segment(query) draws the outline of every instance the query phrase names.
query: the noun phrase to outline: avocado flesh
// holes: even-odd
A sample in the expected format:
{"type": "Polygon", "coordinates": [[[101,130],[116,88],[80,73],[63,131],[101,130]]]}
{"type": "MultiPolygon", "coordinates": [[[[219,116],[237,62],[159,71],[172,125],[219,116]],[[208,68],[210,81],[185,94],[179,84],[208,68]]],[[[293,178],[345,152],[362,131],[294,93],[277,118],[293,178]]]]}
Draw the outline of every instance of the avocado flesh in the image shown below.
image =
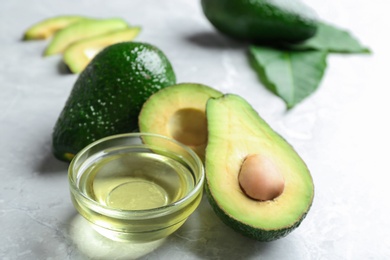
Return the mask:
{"type": "Polygon", "coordinates": [[[222,93],[210,87],[201,84],[189,83],[182,83],[164,88],[154,94],[144,103],[139,116],[139,128],[140,132],[147,132],[154,133],[170,137],[188,146],[195,151],[200,158],[204,160],[205,149],[207,142],[207,121],[205,112],[207,100],[213,97],[220,97],[222,93]]]}
{"type": "Polygon", "coordinates": [[[110,135],[135,131],[138,127],[138,115],[143,104],[149,96],[162,88],[176,83],[176,77],[170,62],[162,51],[150,44],[137,42],[124,42],[108,46],[97,55],[80,74],[76,82],[54,127],[52,138],[52,152],[58,160],[68,161],[78,152],[91,142],[110,135]]]}
{"type": "Polygon", "coordinates": [[[76,22],[87,19],[87,18],[81,16],[67,15],[62,16],[58,16],[49,18],[41,21],[35,24],[28,28],[24,34],[23,39],[24,41],[33,40],[38,40],[50,38],[54,33],[76,22]]]}
{"type": "Polygon", "coordinates": [[[288,42],[293,43],[305,40],[311,37],[316,33],[317,27],[314,12],[302,3],[298,1],[284,0],[257,0],[253,1],[241,0],[202,0],[201,2],[204,13],[206,17],[217,30],[231,37],[242,40],[246,40],[259,43],[273,43],[288,42]]]}
{"type": "Polygon", "coordinates": [[[219,98],[208,100],[206,111],[209,132],[205,163],[206,175],[206,191],[211,205],[222,221],[235,230],[249,237],[262,241],[270,241],[285,236],[298,226],[306,215],[312,203],[314,195],[314,187],[310,173],[306,165],[292,147],[279,135],[274,131],[270,127],[244,99],[236,95],[229,94],[219,98]],[[259,154],[271,160],[279,169],[285,179],[285,186],[282,194],[272,200],[260,201],[249,198],[240,187],[238,180],[238,175],[243,161],[249,154],[259,154]]]}
{"type": "Polygon", "coordinates": [[[139,33],[141,29],[140,27],[132,27],[123,29],[88,38],[77,41],[72,44],[66,48],[63,54],[63,58],[64,62],[68,67],[72,73],[80,73],[88,64],[101,50],[110,45],[121,42],[130,41],[134,39],[139,33]]]}
{"type": "Polygon", "coordinates": [[[45,50],[44,56],[47,56],[56,54],[61,53],[71,44],[79,40],[95,36],[116,30],[127,28],[128,24],[123,19],[119,18],[100,19],[90,20],[85,20],[74,23],[59,31],[54,34],[51,41],[45,50]]]}

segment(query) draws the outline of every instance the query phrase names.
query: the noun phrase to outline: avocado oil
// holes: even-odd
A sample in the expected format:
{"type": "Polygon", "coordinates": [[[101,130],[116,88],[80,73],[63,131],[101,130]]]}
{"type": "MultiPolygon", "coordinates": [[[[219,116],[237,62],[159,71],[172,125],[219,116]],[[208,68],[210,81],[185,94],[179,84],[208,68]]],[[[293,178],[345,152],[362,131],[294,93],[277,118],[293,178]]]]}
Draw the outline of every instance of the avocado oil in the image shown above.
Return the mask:
{"type": "Polygon", "coordinates": [[[190,170],[179,162],[167,156],[159,154],[142,151],[137,152],[131,151],[111,155],[96,161],[88,167],[80,180],[79,186],[81,190],[87,197],[103,206],[114,209],[123,210],[144,210],[161,207],[179,200],[187,195],[194,186],[194,178],[190,170]]]}

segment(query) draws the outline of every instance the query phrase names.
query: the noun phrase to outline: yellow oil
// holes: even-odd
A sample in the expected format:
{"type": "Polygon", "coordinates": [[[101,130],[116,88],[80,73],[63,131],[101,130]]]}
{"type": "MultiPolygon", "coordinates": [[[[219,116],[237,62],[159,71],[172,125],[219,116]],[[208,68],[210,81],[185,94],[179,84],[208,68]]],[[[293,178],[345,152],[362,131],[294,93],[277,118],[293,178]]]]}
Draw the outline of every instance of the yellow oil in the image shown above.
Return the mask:
{"type": "Polygon", "coordinates": [[[104,206],[111,208],[122,210],[144,210],[163,206],[179,200],[187,195],[193,188],[195,184],[193,175],[189,169],[179,162],[169,157],[159,154],[142,151],[132,151],[130,152],[123,152],[104,157],[90,165],[85,171],[78,184],[81,190],[86,196],[104,206]]]}

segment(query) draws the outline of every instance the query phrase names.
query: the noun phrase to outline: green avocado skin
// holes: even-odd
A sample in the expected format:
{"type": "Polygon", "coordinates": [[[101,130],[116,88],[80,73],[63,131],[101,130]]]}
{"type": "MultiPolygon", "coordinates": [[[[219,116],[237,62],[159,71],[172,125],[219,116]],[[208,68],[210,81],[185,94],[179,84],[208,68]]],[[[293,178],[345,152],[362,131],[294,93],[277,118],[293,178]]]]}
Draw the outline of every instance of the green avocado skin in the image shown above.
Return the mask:
{"type": "Polygon", "coordinates": [[[215,200],[214,200],[208,185],[206,182],[205,188],[206,196],[209,202],[215,213],[224,224],[231,228],[235,231],[245,236],[258,241],[265,242],[270,242],[281,238],[286,236],[298,227],[305,218],[311,206],[311,204],[304,215],[302,215],[299,220],[292,225],[281,229],[275,230],[269,230],[257,229],[251,226],[238,221],[228,214],[222,210],[220,208],[215,200]]]}
{"type": "Polygon", "coordinates": [[[163,52],[150,44],[137,42],[125,42],[112,45],[101,51],[89,64],[79,76],[54,127],[52,138],[52,150],[55,157],[63,161],[70,161],[71,157],[93,141],[110,135],[135,131],[138,127],[138,115],[143,104],[149,96],[163,88],[176,83],[176,77],[171,64],[163,52]]]}
{"type": "Polygon", "coordinates": [[[201,0],[202,9],[206,17],[217,30],[227,35],[240,40],[245,40],[257,43],[294,43],[313,37],[317,29],[317,24],[314,18],[314,12],[302,3],[296,0],[201,0]]]}

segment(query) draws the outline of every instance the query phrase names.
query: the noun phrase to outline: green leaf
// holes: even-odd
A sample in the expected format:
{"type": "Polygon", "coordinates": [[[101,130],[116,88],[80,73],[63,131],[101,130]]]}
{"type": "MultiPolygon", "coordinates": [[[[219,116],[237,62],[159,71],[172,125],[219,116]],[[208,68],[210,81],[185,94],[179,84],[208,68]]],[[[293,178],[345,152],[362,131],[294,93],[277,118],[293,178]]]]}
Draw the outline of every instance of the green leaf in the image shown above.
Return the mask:
{"type": "Polygon", "coordinates": [[[369,49],[361,44],[358,40],[347,31],[325,23],[319,22],[316,34],[311,38],[307,40],[302,43],[288,46],[293,49],[298,49],[302,50],[307,49],[326,50],[330,52],[343,53],[370,53],[369,49]]]}
{"type": "Polygon", "coordinates": [[[252,66],[258,74],[260,79],[267,88],[284,100],[288,108],[291,108],[315,91],[318,87],[324,74],[326,67],[326,62],[327,52],[315,50],[300,51],[276,49],[254,45],[250,47],[250,55],[252,66]]]}

